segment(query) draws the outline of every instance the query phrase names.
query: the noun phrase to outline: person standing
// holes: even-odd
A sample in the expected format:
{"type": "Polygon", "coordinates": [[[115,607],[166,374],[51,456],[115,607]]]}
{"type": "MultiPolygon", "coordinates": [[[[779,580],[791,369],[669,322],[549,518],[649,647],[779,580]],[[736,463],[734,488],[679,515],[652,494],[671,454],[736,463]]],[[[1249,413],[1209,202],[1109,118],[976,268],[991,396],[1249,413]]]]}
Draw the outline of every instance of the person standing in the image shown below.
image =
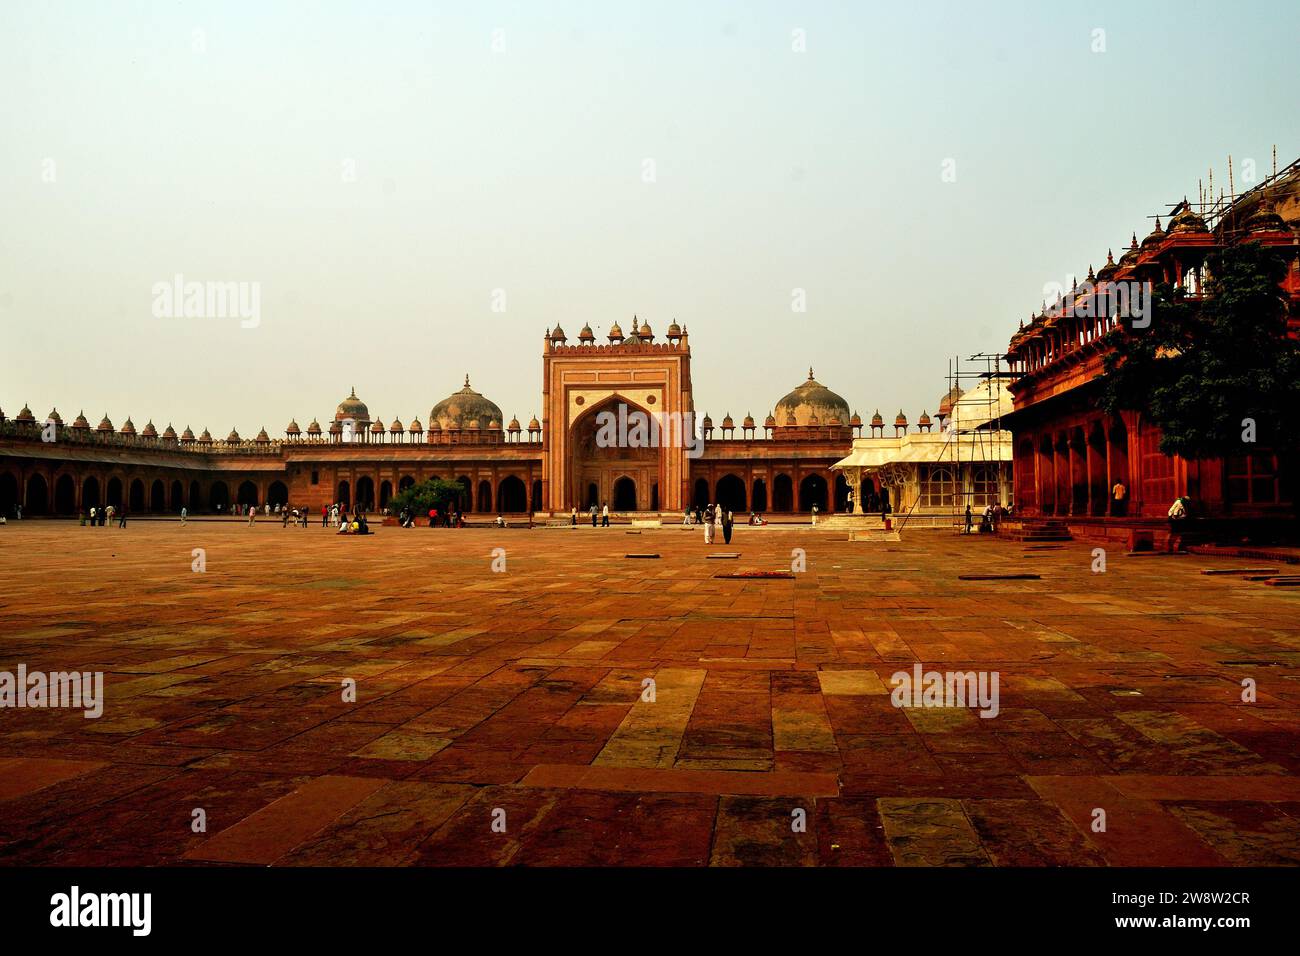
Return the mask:
{"type": "Polygon", "coordinates": [[[1112,512],[1114,516],[1122,517],[1126,515],[1127,507],[1127,489],[1122,481],[1117,481],[1112,488],[1112,499],[1113,503],[1112,512]]]}
{"type": "Polygon", "coordinates": [[[596,529],[598,522],[598,509],[596,504],[593,500],[589,508],[589,513],[592,527],[596,529]]]}
{"type": "Polygon", "coordinates": [[[971,506],[967,503],[965,510],[964,517],[965,529],[964,533],[968,535],[972,532],[973,515],[971,506]]]}
{"type": "Polygon", "coordinates": [[[577,511],[576,506],[573,506],[571,512],[571,527],[576,527],[577,517],[577,511]]]}
{"type": "Polygon", "coordinates": [[[608,502],[604,502],[602,506],[601,519],[601,527],[609,527],[609,511],[608,502]]]}
{"type": "Polygon", "coordinates": [[[854,510],[854,494],[851,489],[847,492],[846,501],[846,511],[851,514],[854,510]]]}
{"type": "Polygon", "coordinates": [[[248,524],[251,528],[254,524],[256,519],[256,509],[249,506],[247,515],[248,519],[248,524]]]}
{"type": "Polygon", "coordinates": [[[95,527],[97,520],[97,510],[95,506],[91,506],[89,510],[90,525],[95,527]]]}
{"type": "Polygon", "coordinates": [[[815,502],[811,508],[811,523],[813,527],[816,527],[818,518],[819,510],[818,506],[815,502]]]}
{"type": "Polygon", "coordinates": [[[729,510],[723,511],[722,525],[723,535],[725,544],[730,544],[734,525],[734,514],[729,510]]]}
{"type": "Polygon", "coordinates": [[[126,527],[128,514],[127,509],[124,505],[120,512],[120,515],[118,527],[123,530],[126,527]]]}
{"type": "Polygon", "coordinates": [[[183,527],[186,524],[188,511],[186,507],[182,506],[180,513],[180,522],[183,527]]]}
{"type": "Polygon", "coordinates": [[[716,518],[716,514],[714,506],[711,503],[705,510],[703,518],[705,544],[710,545],[713,543],[716,518]]]}

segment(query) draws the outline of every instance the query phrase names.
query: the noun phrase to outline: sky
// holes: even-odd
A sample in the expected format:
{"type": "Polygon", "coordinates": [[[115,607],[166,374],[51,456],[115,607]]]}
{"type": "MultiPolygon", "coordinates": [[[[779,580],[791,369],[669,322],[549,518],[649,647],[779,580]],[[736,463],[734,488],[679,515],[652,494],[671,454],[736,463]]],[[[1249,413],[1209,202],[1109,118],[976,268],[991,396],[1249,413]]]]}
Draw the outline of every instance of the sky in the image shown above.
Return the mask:
{"type": "Polygon", "coordinates": [[[707,2],[168,2],[5,0],[0,58],[0,409],[126,420],[280,436],[289,420],[328,419],[353,386],[376,418],[408,422],[460,387],[465,375],[508,416],[540,414],[542,333],[558,321],[571,338],[589,321],[598,336],[638,314],[660,335],[674,318],[690,328],[695,405],[701,413],[763,416],[813,369],[861,414],[936,411],[951,357],[1003,351],[1018,322],[1039,307],[1044,286],[1099,266],[1214,171],[1217,193],[1232,155],[1237,188],[1300,155],[1296,105],[1300,3],[1280,2],[707,2]],[[188,283],[240,282],[252,312],[195,316],[162,295],[179,274],[188,283]]]}

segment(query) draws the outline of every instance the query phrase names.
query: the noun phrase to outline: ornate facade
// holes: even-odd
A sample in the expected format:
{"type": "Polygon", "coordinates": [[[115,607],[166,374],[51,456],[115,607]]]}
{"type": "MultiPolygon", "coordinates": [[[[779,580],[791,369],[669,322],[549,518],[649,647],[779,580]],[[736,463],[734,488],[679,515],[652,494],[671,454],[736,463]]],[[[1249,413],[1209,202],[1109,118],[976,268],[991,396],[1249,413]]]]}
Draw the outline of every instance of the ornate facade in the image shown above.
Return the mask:
{"type": "Polygon", "coordinates": [[[1190,460],[1160,452],[1160,429],[1139,409],[1108,416],[1099,406],[1100,380],[1108,347],[1103,339],[1119,322],[1107,307],[1079,308],[1125,282],[1169,283],[1193,301],[1204,294],[1208,254],[1223,246],[1249,241],[1280,250],[1290,263],[1281,289],[1288,299],[1290,334],[1300,333],[1300,162],[1230,202],[1221,203],[1208,213],[1211,225],[1185,200],[1176,205],[1165,229],[1157,217],[1153,230],[1139,243],[1135,233],[1118,262],[1109,253],[1105,265],[1094,274],[1090,266],[1084,294],[1071,310],[1045,309],[1011,337],[1007,357],[1013,375],[1014,410],[1003,422],[1014,434],[1015,502],[1020,516],[1065,520],[1072,532],[1085,537],[1165,538],[1162,522],[1174,497],[1191,496],[1201,516],[1239,519],[1272,519],[1293,514],[1275,449],[1261,447],[1224,460],[1190,460]],[[1111,491],[1118,482],[1126,486],[1127,500],[1118,503],[1111,491]]]}
{"type": "Polygon", "coordinates": [[[282,439],[271,439],[264,428],[251,441],[232,431],[224,440],[167,426],[160,434],[151,421],[138,431],[130,419],[117,429],[107,415],[93,428],[82,414],[68,425],[55,409],[42,422],[26,407],[11,420],[0,416],[0,513],[74,515],[97,504],[125,505],[133,513],[228,512],[234,504],[288,504],[316,509],[335,501],[370,510],[382,508],[396,491],[431,476],[461,482],[465,512],[560,514],[605,502],[616,512],[679,512],[689,505],[718,501],[737,512],[806,513],[815,504],[824,514],[844,509],[849,484],[831,466],[847,454],[863,423],[842,398],[812,376],[782,398],[760,424],[753,417],[694,420],[689,335],[674,322],[660,341],[648,324],[635,319],[626,336],[616,323],[600,345],[588,325],[571,344],[560,326],[546,331],[542,347],[542,416],[522,425],[516,416],[506,423],[500,408],[469,384],[432,407],[426,423],[376,420],[353,388],[324,426],[315,419],[305,429],[291,420],[282,439]],[[650,444],[601,441],[598,434],[603,410],[616,417],[620,411],[685,422],[688,432],[650,444]]]}

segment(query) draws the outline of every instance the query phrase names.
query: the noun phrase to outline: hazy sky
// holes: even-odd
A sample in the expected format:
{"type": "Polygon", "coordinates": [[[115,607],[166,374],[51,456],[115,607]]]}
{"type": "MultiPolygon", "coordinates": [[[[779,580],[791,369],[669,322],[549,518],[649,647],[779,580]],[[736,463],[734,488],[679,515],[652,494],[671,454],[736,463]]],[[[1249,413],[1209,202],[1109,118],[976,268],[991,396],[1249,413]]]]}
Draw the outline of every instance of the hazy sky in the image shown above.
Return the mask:
{"type": "Polygon", "coordinates": [[[470,372],[475,386],[522,421],[539,410],[542,331],[559,320],[572,338],[586,321],[600,334],[639,313],[660,334],[674,317],[690,326],[697,409],[761,417],[813,367],[861,413],[935,410],[950,355],[1002,350],[1018,322],[1039,305],[1043,284],[1098,266],[1207,174],[1226,185],[1227,156],[1255,160],[1259,175],[1300,155],[1296,99],[1300,3],[1282,2],[870,3],[548,2],[33,2],[5,0],[0,45],[0,408],[98,416],[252,434],[329,416],[353,384],[376,417],[422,418],[470,372]],[[155,317],[153,286],[180,273],[188,280],[258,283],[261,319],[155,317]],[[807,313],[791,312],[792,289],[805,289],[807,313]],[[944,160],[955,160],[956,182],[943,182],[944,160]],[[505,290],[505,312],[493,311],[493,290],[505,290]]]}

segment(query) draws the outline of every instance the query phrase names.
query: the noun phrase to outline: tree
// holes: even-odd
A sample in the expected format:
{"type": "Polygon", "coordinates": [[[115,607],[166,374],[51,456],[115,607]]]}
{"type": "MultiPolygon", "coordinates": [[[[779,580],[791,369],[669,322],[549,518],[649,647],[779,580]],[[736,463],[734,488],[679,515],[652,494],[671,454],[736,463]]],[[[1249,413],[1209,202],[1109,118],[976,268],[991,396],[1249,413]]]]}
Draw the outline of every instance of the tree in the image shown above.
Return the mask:
{"type": "Polygon", "coordinates": [[[457,503],[465,488],[458,482],[433,478],[420,482],[400,491],[390,499],[388,506],[390,513],[398,513],[405,510],[418,517],[427,516],[430,510],[437,508],[441,511],[447,511],[449,505],[457,503]]]}
{"type": "Polygon", "coordinates": [[[1160,451],[1189,458],[1222,458],[1247,453],[1261,446],[1274,450],[1285,460],[1293,460],[1300,438],[1300,342],[1287,335],[1286,303],[1280,288],[1287,265],[1275,253],[1248,242],[1209,255],[1207,298],[1192,301],[1166,284],[1154,288],[1149,328],[1133,328],[1131,320],[1121,318],[1119,327],[1108,334],[1102,404],[1108,412],[1138,409],[1161,429],[1160,451]],[[1253,421],[1255,445],[1242,443],[1247,419],[1253,421]]]}

